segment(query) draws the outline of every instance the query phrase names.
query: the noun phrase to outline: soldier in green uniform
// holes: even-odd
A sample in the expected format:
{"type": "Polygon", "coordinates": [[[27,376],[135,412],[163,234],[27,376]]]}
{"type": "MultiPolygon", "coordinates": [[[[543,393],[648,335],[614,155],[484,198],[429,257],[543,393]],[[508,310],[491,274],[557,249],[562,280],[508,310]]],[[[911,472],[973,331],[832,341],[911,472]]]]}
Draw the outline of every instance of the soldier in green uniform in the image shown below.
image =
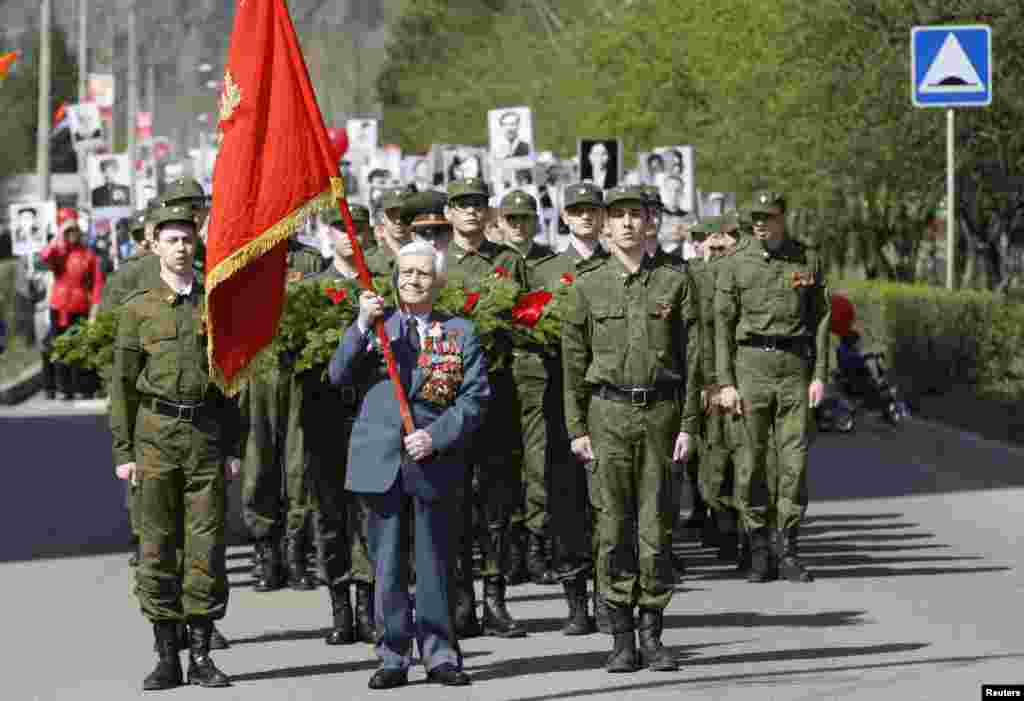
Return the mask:
{"type": "Polygon", "coordinates": [[[687,262],[697,286],[701,309],[701,362],[703,381],[701,395],[703,412],[700,450],[696,460],[692,460],[688,467],[694,491],[695,511],[698,498],[708,508],[701,536],[705,544],[717,546],[719,559],[733,562],[737,559],[738,540],[736,516],[732,506],[733,468],[733,452],[744,444],[731,436],[729,424],[736,418],[725,418],[718,403],[718,391],[715,355],[715,316],[714,312],[715,280],[721,259],[735,248],[735,225],[728,223],[725,217],[709,217],[689,230],[693,241],[701,243],[703,255],[687,262]],[[727,225],[731,233],[725,233],[727,225]]]}
{"type": "MultiPolygon", "coordinates": [[[[312,368],[296,377],[301,392],[298,427],[305,456],[321,565],[330,596],[333,625],[325,640],[328,645],[350,644],[358,640],[368,643],[375,643],[373,617],[373,568],[369,559],[366,535],[366,509],[362,498],[344,490],[349,437],[367,387],[359,384],[335,389],[323,375],[323,368],[312,368]],[[352,605],[351,591],[355,585],[355,612],[352,605]]],[[[321,286],[327,281],[335,282],[338,289],[350,289],[349,294],[355,294],[358,275],[351,245],[340,212],[335,211],[327,218],[335,254],[331,266],[322,272],[308,276],[299,284],[321,286]]],[[[360,205],[350,205],[351,218],[361,241],[369,234],[370,210],[360,205]]]]}
{"type": "MultiPolygon", "coordinates": [[[[304,451],[298,426],[301,404],[301,389],[291,369],[294,358],[281,357],[276,371],[249,381],[240,399],[248,430],[243,458],[242,502],[244,522],[254,543],[254,590],[269,591],[282,587],[282,570],[286,570],[288,586],[300,590],[314,589],[317,584],[308,569],[310,497],[305,473],[304,451]],[[282,554],[286,565],[282,568],[282,554]]],[[[325,266],[320,251],[299,243],[294,237],[288,240],[287,277],[289,285],[301,282],[304,277],[321,272],[325,266]]]]}
{"type": "Polygon", "coordinates": [[[397,251],[406,244],[412,241],[412,235],[408,222],[402,220],[403,204],[410,193],[403,187],[385,189],[381,194],[380,203],[382,217],[379,226],[382,230],[382,243],[366,255],[367,266],[373,276],[392,274],[395,262],[397,251]]]}
{"type": "Polygon", "coordinates": [[[798,528],[806,509],[806,480],[810,410],[821,401],[828,369],[830,306],[821,261],[816,251],[786,235],[786,200],[775,192],[759,192],[750,211],[756,240],[738,249],[720,269],[716,282],[716,359],[722,408],[742,416],[748,442],[747,461],[737,469],[734,502],[751,543],[750,581],[767,581],[777,572],[790,581],[812,581],[812,577],[799,560],[797,546],[798,528]],[[773,475],[767,474],[773,435],[777,464],[773,475]],[[771,549],[773,527],[777,537],[777,553],[771,549]]]}
{"type": "Polygon", "coordinates": [[[203,312],[203,291],[191,268],[196,236],[194,214],[187,204],[154,210],[156,254],[161,264],[161,285],[127,297],[120,315],[111,388],[110,419],[117,476],[138,485],[137,504],[142,556],[136,570],[136,591],[144,616],[153,623],[159,662],[142,686],[147,690],[170,688],[183,683],[179,652],[179,624],[187,623],[190,658],[188,682],[205,686],[227,686],[230,682],[209,657],[214,622],[225,614],[228,597],[225,550],[226,520],[226,477],[238,475],[238,418],[235,407],[209,380],[203,312]],[[184,552],[183,563],[178,562],[177,550],[184,552]]]}
{"type": "Polygon", "coordinates": [[[693,280],[684,265],[660,261],[644,254],[645,229],[648,224],[644,193],[640,187],[616,187],[606,193],[610,254],[608,261],[581,275],[570,290],[569,317],[562,325],[567,426],[574,454],[591,465],[602,503],[597,515],[601,541],[597,566],[603,594],[609,604],[614,646],[605,668],[612,672],[633,672],[641,665],[657,670],[677,670],[676,658],[662,645],[663,612],[671,598],[675,582],[671,558],[674,527],[678,511],[681,475],[699,425],[699,306],[693,280]],[[639,661],[634,609],[639,607],[639,661]]]}
{"type": "MultiPolygon", "coordinates": [[[[601,504],[600,495],[593,478],[592,464],[583,462],[570,452],[569,460],[564,470],[555,474],[551,493],[566,495],[552,510],[556,567],[563,585],[568,581],[576,610],[570,604],[570,618],[586,615],[586,579],[588,574],[594,578],[593,606],[596,628],[603,633],[611,634],[608,609],[601,594],[596,569],[592,566],[596,560],[600,542],[595,520],[601,504]],[[581,519],[579,513],[588,513],[589,518],[581,519]]],[[[569,232],[569,245],[557,260],[564,268],[558,280],[572,286],[580,275],[605,262],[609,255],[598,239],[606,224],[603,192],[591,183],[578,183],[565,187],[561,217],[569,232]]],[[[552,402],[552,422],[557,424],[559,435],[567,446],[569,441],[566,429],[562,360],[560,352],[556,361],[558,384],[553,390],[559,398],[552,402]]]]}
{"type": "MultiPolygon", "coordinates": [[[[507,428],[518,423],[515,384],[510,369],[492,365],[487,369],[492,394],[484,424],[472,439],[466,485],[458,571],[456,575],[458,594],[454,626],[460,639],[480,635],[475,609],[472,561],[474,533],[472,522],[474,506],[480,511],[483,533],[479,543],[483,556],[484,595],[482,625],[484,634],[505,637],[521,637],[526,633],[509,615],[506,606],[506,550],[510,519],[521,491],[521,446],[519,437],[507,428]],[[478,487],[474,496],[473,482],[478,487]]],[[[446,256],[446,274],[450,284],[461,281],[469,288],[501,267],[525,290],[527,286],[524,263],[515,250],[485,239],[484,228],[489,216],[489,188],[481,178],[473,177],[452,181],[448,187],[449,200],[444,212],[454,231],[446,256]]]]}
{"type": "MultiPolygon", "coordinates": [[[[523,493],[510,520],[509,564],[507,574],[512,585],[525,580],[521,573],[525,564],[526,576],[535,583],[545,585],[557,583],[551,568],[549,526],[547,445],[543,402],[547,380],[544,364],[544,348],[518,348],[513,351],[512,369],[517,388],[520,413],[523,461],[522,470],[523,493]]],[[[508,193],[500,203],[496,219],[504,244],[518,252],[523,259],[527,277],[527,289],[533,290],[545,287],[544,270],[557,255],[554,250],[535,241],[537,229],[536,200],[526,192],[516,190],[508,193]]]]}

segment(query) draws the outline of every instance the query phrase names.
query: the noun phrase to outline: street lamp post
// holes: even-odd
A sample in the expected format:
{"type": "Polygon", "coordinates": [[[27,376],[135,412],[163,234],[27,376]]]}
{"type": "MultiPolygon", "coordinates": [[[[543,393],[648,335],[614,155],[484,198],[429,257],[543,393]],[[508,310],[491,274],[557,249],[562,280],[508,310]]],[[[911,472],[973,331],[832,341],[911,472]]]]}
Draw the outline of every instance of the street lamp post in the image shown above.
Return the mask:
{"type": "Polygon", "coordinates": [[[41,0],[39,69],[38,86],[37,139],[36,169],[39,182],[39,195],[41,200],[49,200],[51,192],[49,149],[49,140],[51,128],[50,104],[51,100],[51,44],[50,40],[52,15],[51,0],[41,0]]]}

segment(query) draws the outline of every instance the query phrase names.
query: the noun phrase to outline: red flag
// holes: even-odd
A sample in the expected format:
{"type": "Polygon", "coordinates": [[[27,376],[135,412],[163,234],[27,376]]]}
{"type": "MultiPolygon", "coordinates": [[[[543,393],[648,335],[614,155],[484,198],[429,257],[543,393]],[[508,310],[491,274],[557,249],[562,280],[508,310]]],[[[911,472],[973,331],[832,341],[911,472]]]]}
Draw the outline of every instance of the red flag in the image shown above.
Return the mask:
{"type": "Polygon", "coordinates": [[[0,80],[6,77],[11,67],[17,59],[19,54],[17,51],[0,54],[0,80]]]}
{"type": "MultiPolygon", "coordinates": [[[[213,380],[231,395],[239,390],[256,355],[272,341],[281,315],[285,288],[287,239],[309,216],[338,204],[352,243],[362,286],[369,288],[373,285],[357,240],[338,171],[337,153],[329,138],[310,81],[308,71],[284,0],[240,0],[237,6],[220,103],[221,144],[213,178],[214,196],[207,241],[206,284],[210,370],[213,380]]],[[[382,321],[376,325],[407,428],[413,426],[382,321]]]]}

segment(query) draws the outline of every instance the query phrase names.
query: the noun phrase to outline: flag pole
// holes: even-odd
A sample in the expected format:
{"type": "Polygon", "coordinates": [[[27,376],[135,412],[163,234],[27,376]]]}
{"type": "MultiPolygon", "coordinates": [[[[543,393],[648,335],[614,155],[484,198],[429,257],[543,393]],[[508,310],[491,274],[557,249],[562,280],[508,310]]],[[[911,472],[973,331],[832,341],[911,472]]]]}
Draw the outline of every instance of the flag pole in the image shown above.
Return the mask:
{"type": "MultiPolygon", "coordinates": [[[[411,434],[416,430],[405,389],[401,383],[396,362],[386,330],[384,320],[378,317],[374,329],[380,347],[385,359],[389,376],[395,389],[395,393],[406,435],[411,434]]],[[[346,228],[346,233],[352,246],[360,285],[364,290],[375,292],[372,278],[366,264],[364,253],[357,237],[346,198],[341,194],[336,193],[339,209],[346,228]]],[[[343,193],[343,188],[339,188],[343,193]]]]}

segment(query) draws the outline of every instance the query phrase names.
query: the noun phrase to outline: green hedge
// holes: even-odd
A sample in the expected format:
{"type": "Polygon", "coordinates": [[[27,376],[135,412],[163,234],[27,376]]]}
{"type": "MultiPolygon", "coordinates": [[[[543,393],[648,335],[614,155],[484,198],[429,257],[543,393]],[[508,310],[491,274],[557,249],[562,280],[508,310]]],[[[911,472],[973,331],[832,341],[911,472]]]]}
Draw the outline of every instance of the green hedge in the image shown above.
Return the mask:
{"type": "Polygon", "coordinates": [[[835,292],[848,296],[855,306],[859,325],[864,333],[866,349],[885,351],[889,367],[908,396],[947,391],[958,386],[971,386],[981,395],[1010,399],[1024,399],[1024,305],[987,292],[971,291],[949,291],[931,286],[870,282],[850,282],[835,286],[835,292]]]}

